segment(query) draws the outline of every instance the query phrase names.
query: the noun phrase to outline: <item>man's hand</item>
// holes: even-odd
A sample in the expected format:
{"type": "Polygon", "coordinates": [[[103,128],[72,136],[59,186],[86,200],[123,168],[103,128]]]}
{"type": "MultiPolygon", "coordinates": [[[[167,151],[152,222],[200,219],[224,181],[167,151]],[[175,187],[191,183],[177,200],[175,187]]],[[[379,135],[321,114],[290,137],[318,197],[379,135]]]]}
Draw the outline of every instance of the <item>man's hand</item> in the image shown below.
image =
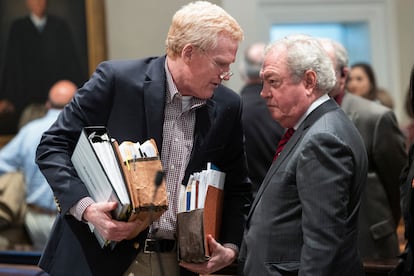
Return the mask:
{"type": "Polygon", "coordinates": [[[117,204],[116,202],[101,202],[99,203],[94,203],[87,207],[84,212],[83,219],[93,224],[98,231],[105,239],[118,242],[125,239],[131,239],[138,235],[142,231],[148,226],[148,221],[143,221],[136,217],[131,218],[131,220],[127,222],[119,221],[112,219],[111,212],[113,210],[116,208],[117,204]]]}
{"type": "Polygon", "coordinates": [[[185,268],[196,273],[203,274],[210,274],[223,268],[229,265],[234,262],[237,257],[236,252],[232,249],[224,247],[220,244],[210,235],[208,235],[207,238],[211,254],[211,257],[209,261],[204,263],[198,264],[192,263],[180,262],[180,266],[185,268]]]}

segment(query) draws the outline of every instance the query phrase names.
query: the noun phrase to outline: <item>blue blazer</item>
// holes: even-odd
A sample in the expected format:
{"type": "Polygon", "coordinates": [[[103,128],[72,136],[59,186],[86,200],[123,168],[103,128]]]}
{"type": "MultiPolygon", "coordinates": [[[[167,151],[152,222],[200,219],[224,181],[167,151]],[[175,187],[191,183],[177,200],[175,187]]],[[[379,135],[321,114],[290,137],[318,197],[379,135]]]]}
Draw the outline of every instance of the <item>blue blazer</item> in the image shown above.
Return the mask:
{"type": "MultiPolygon", "coordinates": [[[[160,153],[162,149],[164,110],[166,91],[165,56],[129,61],[110,61],[100,64],[91,78],[78,92],[71,103],[63,111],[55,123],[43,136],[37,152],[37,162],[53,189],[60,212],[48,243],[40,261],[40,267],[53,275],[121,275],[129,266],[139,251],[146,233],[142,233],[134,239],[120,242],[113,251],[100,248],[95,238],[88,228],[87,224],[78,221],[68,213],[70,208],[82,198],[88,196],[86,188],[77,175],[71,163],[70,158],[83,126],[106,125],[110,134],[120,142],[127,140],[136,141],[143,141],[154,137],[160,153]]],[[[220,84],[211,99],[207,100],[207,104],[196,111],[196,121],[193,151],[182,183],[186,184],[190,173],[204,169],[208,161],[215,164],[226,173],[222,226],[219,242],[240,244],[242,236],[244,217],[243,212],[248,210],[251,194],[246,169],[241,118],[241,103],[238,95],[220,84]]]]}
{"type": "Polygon", "coordinates": [[[338,275],[363,275],[362,263],[358,255],[357,236],[358,213],[362,187],[366,180],[367,168],[367,157],[363,142],[356,128],[336,103],[331,98],[311,112],[298,128],[269,170],[256,196],[247,219],[246,228],[240,255],[240,268],[242,275],[338,275]]]}

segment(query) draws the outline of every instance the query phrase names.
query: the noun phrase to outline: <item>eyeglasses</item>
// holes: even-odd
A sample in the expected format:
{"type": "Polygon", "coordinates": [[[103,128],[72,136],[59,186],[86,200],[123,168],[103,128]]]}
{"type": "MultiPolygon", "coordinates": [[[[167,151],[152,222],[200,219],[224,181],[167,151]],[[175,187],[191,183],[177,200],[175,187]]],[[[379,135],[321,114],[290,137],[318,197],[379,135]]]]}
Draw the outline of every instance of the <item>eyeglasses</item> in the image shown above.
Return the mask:
{"type": "Polygon", "coordinates": [[[221,73],[220,72],[219,78],[222,80],[226,80],[230,79],[230,78],[233,74],[233,72],[231,70],[225,71],[225,67],[226,67],[230,66],[227,64],[219,63],[216,61],[205,52],[205,50],[201,49],[201,51],[205,54],[215,67],[220,69],[221,73]]]}

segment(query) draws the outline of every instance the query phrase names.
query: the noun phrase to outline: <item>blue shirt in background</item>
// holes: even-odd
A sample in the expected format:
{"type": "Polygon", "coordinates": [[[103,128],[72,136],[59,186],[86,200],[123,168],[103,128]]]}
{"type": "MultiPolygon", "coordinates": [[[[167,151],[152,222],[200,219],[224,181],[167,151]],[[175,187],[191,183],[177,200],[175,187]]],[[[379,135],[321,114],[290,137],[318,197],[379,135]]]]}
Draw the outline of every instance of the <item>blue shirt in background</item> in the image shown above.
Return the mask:
{"type": "Polygon", "coordinates": [[[54,122],[57,118],[61,110],[54,109],[50,109],[44,117],[34,120],[23,126],[13,139],[2,148],[0,150],[0,175],[9,172],[20,171],[24,174],[26,186],[26,203],[35,205],[44,208],[52,210],[56,210],[56,205],[53,197],[53,193],[48,183],[35,162],[35,154],[42,135],[54,122]]]}

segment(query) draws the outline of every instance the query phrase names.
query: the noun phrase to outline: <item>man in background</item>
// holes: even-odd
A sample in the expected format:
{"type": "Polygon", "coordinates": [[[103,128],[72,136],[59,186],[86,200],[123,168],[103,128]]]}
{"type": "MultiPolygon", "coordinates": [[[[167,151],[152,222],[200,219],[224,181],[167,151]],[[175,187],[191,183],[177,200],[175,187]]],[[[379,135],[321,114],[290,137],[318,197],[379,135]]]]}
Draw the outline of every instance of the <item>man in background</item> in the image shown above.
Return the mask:
{"type": "Polygon", "coordinates": [[[72,34],[67,24],[63,19],[47,13],[47,0],[25,0],[29,15],[16,19],[11,25],[6,46],[4,66],[0,86],[0,134],[13,134],[17,132],[18,122],[23,111],[28,105],[38,103],[43,104],[47,100],[49,88],[58,80],[67,79],[80,86],[86,77],[82,75],[79,57],[74,43],[72,34]]]}
{"type": "MultiPolygon", "coordinates": [[[[408,156],[407,165],[401,173],[401,183],[400,187],[402,207],[405,229],[405,238],[407,241],[406,247],[400,259],[403,265],[403,269],[400,275],[403,276],[410,276],[414,274],[414,252],[413,254],[414,246],[414,162],[413,164],[414,156],[414,144],[411,144],[408,156]]],[[[407,98],[407,103],[410,107],[411,110],[414,110],[414,66],[412,66],[410,74],[410,80],[407,98]]]]}
{"type": "Polygon", "coordinates": [[[334,88],[329,95],[334,98],[355,125],[363,139],[368,158],[368,175],[366,184],[361,195],[361,204],[359,218],[359,229],[358,243],[361,256],[367,260],[380,260],[397,257],[400,252],[397,231],[401,216],[399,177],[407,159],[404,136],[400,130],[395,114],[392,110],[380,104],[349,93],[345,89],[345,83],[349,69],[348,64],[348,55],[346,49],[338,42],[328,39],[320,39],[321,43],[333,62],[337,80],[334,88]]]}
{"type": "Polygon", "coordinates": [[[48,238],[57,213],[56,206],[51,188],[35,162],[35,153],[43,132],[49,128],[57,118],[62,109],[72,98],[76,92],[77,86],[72,82],[65,80],[61,80],[54,84],[49,91],[49,96],[46,105],[48,111],[44,117],[31,121],[22,128],[13,139],[0,150],[0,176],[10,172],[22,171],[25,181],[27,210],[24,221],[25,226],[35,250],[42,250],[48,238]]]}
{"type": "Polygon", "coordinates": [[[251,45],[246,49],[244,59],[242,62],[241,71],[242,79],[246,82],[240,93],[242,98],[243,108],[242,118],[245,137],[245,146],[249,172],[249,176],[252,182],[252,191],[254,196],[263,180],[273,160],[277,145],[284,132],[284,128],[271,117],[265,101],[260,95],[263,85],[260,75],[260,71],[262,66],[264,55],[265,43],[258,42],[251,45]]]}

